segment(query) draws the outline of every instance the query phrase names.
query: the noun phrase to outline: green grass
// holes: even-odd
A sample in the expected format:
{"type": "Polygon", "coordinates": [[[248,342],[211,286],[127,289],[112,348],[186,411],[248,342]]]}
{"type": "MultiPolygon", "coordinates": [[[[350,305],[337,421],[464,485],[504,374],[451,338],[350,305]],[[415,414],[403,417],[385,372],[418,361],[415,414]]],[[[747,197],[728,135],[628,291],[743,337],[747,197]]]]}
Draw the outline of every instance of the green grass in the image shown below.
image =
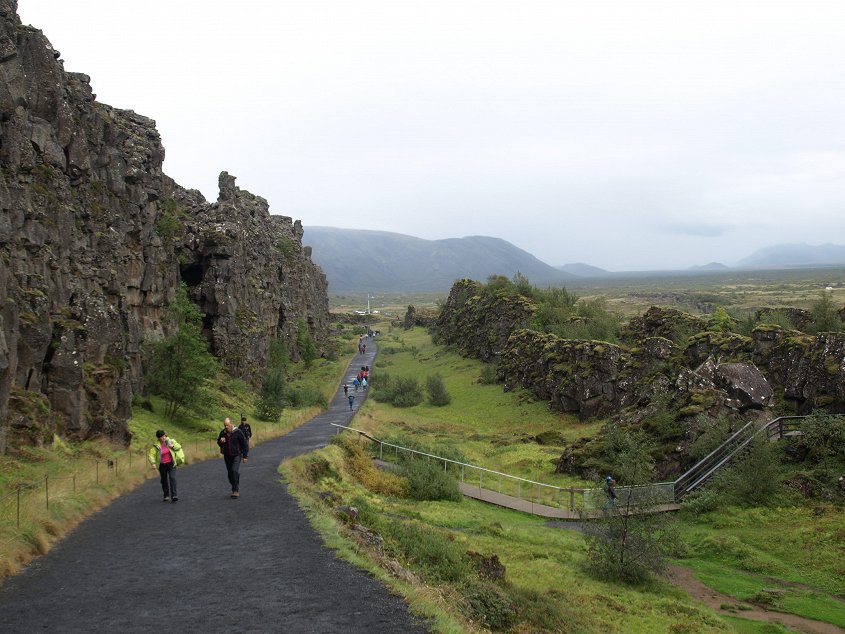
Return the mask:
{"type": "MultiPolygon", "coordinates": [[[[601,583],[585,572],[585,544],[579,532],[549,529],[541,519],[466,499],[461,502],[418,502],[368,493],[351,477],[321,484],[338,491],[346,502],[361,495],[385,517],[421,523],[468,550],[497,555],[507,568],[507,578],[518,589],[555,597],[589,616],[584,631],[623,632],[680,631],[788,632],[780,626],[739,619],[726,620],[693,603],[684,592],[658,580],[642,588],[601,583]]],[[[372,389],[377,389],[379,372],[424,379],[435,371],[442,376],[453,401],[446,407],[433,407],[425,403],[411,408],[395,408],[369,399],[352,424],[380,438],[426,446],[435,453],[458,454],[479,466],[562,486],[590,485],[552,472],[565,446],[538,444],[533,438],[545,431],[558,432],[565,443],[597,433],[603,421],[580,422],[572,417],[549,412],[547,405],[520,391],[503,392],[501,385],[483,385],[477,382],[484,364],[463,358],[451,349],[434,346],[422,329],[392,330],[379,340],[380,352],[372,374],[372,389]]],[[[828,505],[820,511],[800,506],[765,508],[727,508],[701,517],[685,512],[681,519],[686,564],[711,573],[700,577],[705,583],[726,594],[750,600],[764,588],[787,587],[787,592],[778,598],[777,609],[837,624],[842,604],[831,595],[842,593],[845,577],[841,554],[845,545],[842,509],[828,505]]],[[[458,619],[463,618],[447,605],[437,604],[458,619]]],[[[448,597],[454,587],[441,590],[448,597]]]]}
{"type": "Polygon", "coordinates": [[[466,499],[459,502],[442,501],[421,503],[401,498],[372,495],[346,471],[338,447],[331,447],[284,463],[283,472],[317,528],[339,555],[383,577],[385,558],[397,559],[419,578],[413,593],[389,576],[390,584],[410,600],[413,609],[422,614],[439,614],[432,627],[437,632],[454,631],[475,632],[483,631],[466,617],[463,593],[473,574],[462,583],[452,581],[446,572],[431,574],[419,552],[420,544],[412,546],[390,536],[395,531],[384,530],[384,524],[425,527],[425,547],[436,553],[448,548],[497,556],[506,569],[504,592],[509,597],[533,597],[534,610],[526,608],[515,631],[642,633],[663,632],[728,632],[725,622],[661,580],[640,588],[597,581],[584,572],[585,547],[582,535],[576,531],[548,528],[543,519],[466,499]],[[371,516],[376,515],[375,527],[381,525],[386,544],[380,557],[351,540],[338,539],[345,529],[318,496],[319,492],[334,491],[340,498],[336,504],[365,503],[367,510],[360,519],[373,529],[371,516]],[[316,455],[332,464],[331,475],[312,483],[306,475],[307,465],[316,455]],[[548,618],[561,619],[549,624],[548,618]]]}

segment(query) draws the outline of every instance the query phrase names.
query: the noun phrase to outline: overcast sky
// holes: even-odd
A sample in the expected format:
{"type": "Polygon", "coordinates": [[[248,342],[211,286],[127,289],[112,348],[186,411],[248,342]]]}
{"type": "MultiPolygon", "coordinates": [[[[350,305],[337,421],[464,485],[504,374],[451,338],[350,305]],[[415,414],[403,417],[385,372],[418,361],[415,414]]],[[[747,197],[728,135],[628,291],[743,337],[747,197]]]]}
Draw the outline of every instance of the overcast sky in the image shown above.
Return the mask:
{"type": "Polygon", "coordinates": [[[430,239],[479,235],[501,237],[552,265],[583,261],[610,270],[676,269],[716,261],[731,264],[761,247],[784,242],[845,243],[845,1],[580,1],[226,0],[84,0],[18,0],[22,21],[43,30],[70,70],[87,73],[99,101],[155,118],[166,150],[165,173],[216,201],[218,173],[225,170],[238,177],[237,185],[269,200],[271,212],[300,218],[304,224],[392,231],[430,239]]]}

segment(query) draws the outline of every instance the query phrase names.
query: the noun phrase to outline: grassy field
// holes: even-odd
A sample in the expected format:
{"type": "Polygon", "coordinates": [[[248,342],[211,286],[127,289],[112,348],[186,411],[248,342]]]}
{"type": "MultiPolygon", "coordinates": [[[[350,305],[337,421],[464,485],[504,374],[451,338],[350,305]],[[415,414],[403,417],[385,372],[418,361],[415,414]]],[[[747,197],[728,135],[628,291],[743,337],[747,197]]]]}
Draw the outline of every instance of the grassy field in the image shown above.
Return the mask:
{"type": "MultiPolygon", "coordinates": [[[[588,570],[584,537],[579,531],[548,527],[544,520],[471,500],[419,502],[404,498],[392,484],[353,461],[341,447],[333,446],[285,465],[284,471],[315,525],[342,555],[365,567],[407,596],[418,612],[432,619],[436,631],[685,632],[787,632],[781,625],[744,620],[741,611],[730,617],[715,613],[661,578],[642,586],[621,585],[599,580],[588,570]],[[498,601],[449,577],[448,571],[432,573],[425,554],[415,544],[430,541],[432,553],[450,548],[497,556],[506,568],[506,582],[499,589],[498,601]],[[344,522],[334,516],[318,494],[333,491],[343,503],[361,505],[363,517],[386,534],[384,550],[375,553],[352,538],[344,539],[344,522]],[[501,606],[529,596],[531,606],[502,627],[492,627],[508,611],[501,606]],[[410,581],[385,562],[392,558],[411,573],[410,581]]],[[[396,408],[368,399],[352,423],[381,439],[428,448],[434,453],[462,456],[465,461],[499,471],[565,486],[590,485],[553,472],[565,442],[596,433],[602,421],[583,423],[571,417],[549,412],[547,406],[522,392],[503,393],[500,385],[480,385],[481,363],[460,357],[452,350],[434,346],[424,331],[383,328],[379,355],[371,377],[376,390],[380,376],[413,376],[422,381],[435,372],[441,375],[452,400],[445,408],[425,404],[410,408],[396,408]],[[539,444],[536,437],[542,434],[561,443],[539,444]]],[[[777,508],[725,508],[699,516],[686,511],[677,519],[682,543],[676,561],[692,568],[699,580],[737,600],[843,626],[845,580],[843,510],[835,505],[794,505],[777,508]]]]}
{"type": "MultiPolygon", "coordinates": [[[[825,288],[831,288],[831,298],[836,306],[845,305],[845,268],[796,268],[771,271],[743,271],[664,274],[621,274],[604,278],[583,278],[566,282],[565,287],[577,296],[587,298],[601,297],[607,300],[608,307],[627,316],[640,314],[653,305],[673,307],[695,313],[710,312],[715,305],[738,311],[764,307],[790,306],[808,308],[825,288]]],[[[387,316],[403,316],[409,304],[419,309],[433,309],[448,296],[449,288],[440,293],[394,294],[372,294],[370,301],[371,308],[387,316]]],[[[329,297],[332,310],[340,312],[367,309],[367,294],[343,294],[329,297]]]]}

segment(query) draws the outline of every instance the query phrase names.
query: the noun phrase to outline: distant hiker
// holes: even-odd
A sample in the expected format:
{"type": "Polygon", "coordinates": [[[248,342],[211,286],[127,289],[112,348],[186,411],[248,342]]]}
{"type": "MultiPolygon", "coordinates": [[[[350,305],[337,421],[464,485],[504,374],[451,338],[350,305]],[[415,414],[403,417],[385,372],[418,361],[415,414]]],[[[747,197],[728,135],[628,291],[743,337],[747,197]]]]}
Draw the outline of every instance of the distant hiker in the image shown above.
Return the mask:
{"type": "Polygon", "coordinates": [[[344,384],[343,387],[344,395],[347,396],[348,394],[348,388],[349,388],[348,384],[344,384]]]}
{"type": "Polygon", "coordinates": [[[180,444],[174,439],[170,439],[163,430],[157,430],[156,435],[156,442],[152,444],[148,452],[148,460],[154,469],[157,465],[159,470],[164,502],[170,501],[174,502],[178,501],[175,474],[175,467],[185,462],[184,452],[180,444]]]}
{"type": "Polygon", "coordinates": [[[359,388],[360,384],[360,382],[357,377],[353,381],[354,390],[357,392],[359,388]]]}
{"type": "Polygon", "coordinates": [[[231,486],[231,498],[239,498],[239,470],[241,462],[247,463],[249,448],[249,441],[240,428],[235,428],[229,417],[224,419],[224,429],[219,433],[217,441],[226,466],[229,482],[231,486]]]}
{"type": "Polygon", "coordinates": [[[365,354],[366,352],[366,344],[362,345],[362,354],[365,354]]]}
{"type": "Polygon", "coordinates": [[[611,475],[608,475],[605,480],[605,491],[607,498],[607,507],[615,507],[616,503],[617,496],[615,490],[616,482],[611,475]]]}
{"type": "Polygon", "coordinates": [[[355,399],[355,396],[353,395],[349,395],[348,397],[349,407],[351,412],[353,409],[353,403],[355,399]]]}
{"type": "Polygon", "coordinates": [[[252,435],[251,426],[248,424],[246,416],[242,414],[240,423],[238,427],[244,434],[246,436],[248,443],[252,444],[251,443],[251,439],[252,435]]]}
{"type": "Polygon", "coordinates": [[[365,390],[367,389],[368,383],[366,378],[366,377],[361,380],[362,389],[365,390]]]}

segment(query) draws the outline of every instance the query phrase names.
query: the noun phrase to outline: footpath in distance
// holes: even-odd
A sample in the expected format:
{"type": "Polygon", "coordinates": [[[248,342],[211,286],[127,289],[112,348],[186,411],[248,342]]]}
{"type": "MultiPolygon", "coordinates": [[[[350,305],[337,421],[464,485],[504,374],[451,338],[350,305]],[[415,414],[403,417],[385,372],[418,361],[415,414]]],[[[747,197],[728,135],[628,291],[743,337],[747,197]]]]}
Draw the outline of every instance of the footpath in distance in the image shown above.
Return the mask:
{"type": "MultiPolygon", "coordinates": [[[[179,504],[162,504],[159,479],[152,478],[89,518],[49,551],[0,587],[0,630],[3,634],[40,632],[148,632],[174,628],[184,632],[366,632],[371,633],[426,632],[425,626],[412,618],[404,602],[366,573],[341,560],[325,547],[279,479],[277,466],[283,459],[324,446],[336,429],[330,423],[347,425],[367,394],[359,389],[352,413],[341,387],[332,399],[329,409],[285,436],[258,444],[241,470],[241,498],[232,500],[222,458],[179,468],[179,504]]],[[[372,366],[378,348],[370,338],[365,355],[356,355],[342,382],[350,384],[362,365],[372,366]]]]}

